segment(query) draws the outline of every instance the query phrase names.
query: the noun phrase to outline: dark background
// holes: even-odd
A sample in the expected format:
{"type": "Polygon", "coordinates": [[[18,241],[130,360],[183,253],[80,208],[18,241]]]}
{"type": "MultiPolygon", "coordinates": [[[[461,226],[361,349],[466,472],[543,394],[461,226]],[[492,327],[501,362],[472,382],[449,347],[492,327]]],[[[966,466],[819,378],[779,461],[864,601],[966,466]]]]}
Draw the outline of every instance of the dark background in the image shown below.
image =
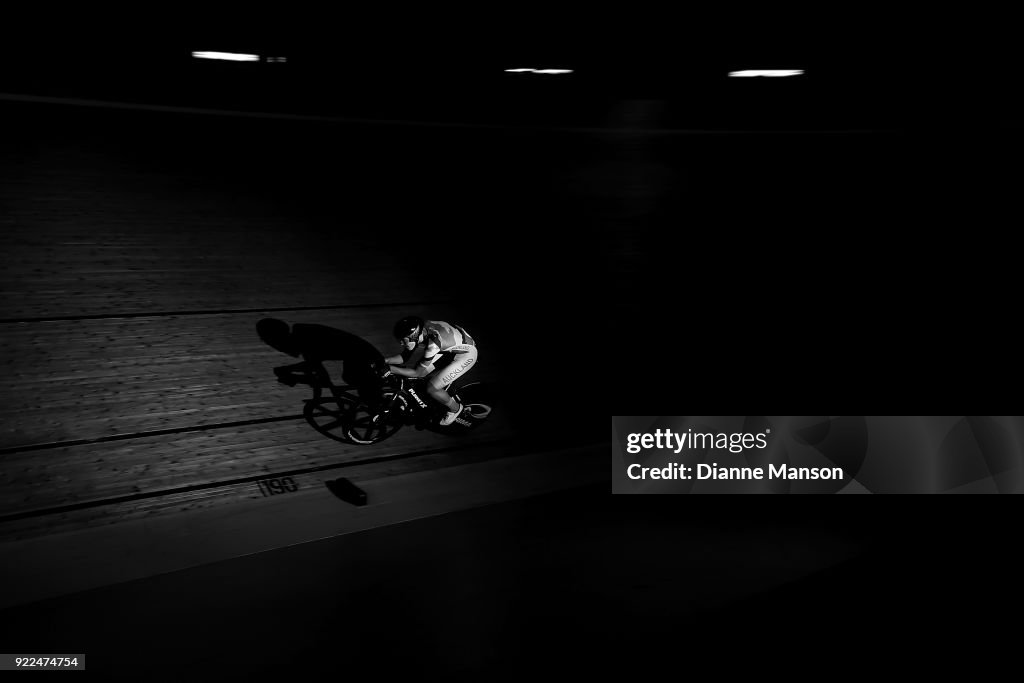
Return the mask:
{"type": "MultiPolygon", "coordinates": [[[[402,243],[419,240],[425,225],[474,235],[459,265],[459,292],[497,319],[544,332],[530,353],[555,359],[543,391],[524,391],[518,400],[542,416],[537,433],[604,430],[612,414],[1013,414],[1019,406],[1015,329],[1019,315],[1019,253],[1010,247],[1018,216],[1020,111],[1014,102],[1017,66],[1004,17],[949,13],[897,17],[887,10],[863,7],[829,16],[792,9],[746,16],[743,8],[651,14],[631,5],[605,12],[509,8],[506,13],[434,15],[292,8],[275,14],[216,16],[179,7],[129,14],[64,16],[65,22],[11,19],[0,75],[0,93],[368,119],[505,126],[473,138],[469,128],[333,127],[312,124],[299,135],[275,136],[273,121],[233,119],[215,136],[242,192],[274,189],[281,202],[314,213],[336,211],[340,186],[363,199],[344,211],[408,219],[402,243]],[[287,64],[225,64],[190,59],[192,49],[284,54],[287,64]],[[806,68],[799,79],[726,79],[730,68],[806,68]],[[566,78],[502,73],[520,65],[576,69],[566,78]],[[272,184],[256,170],[309,159],[272,184]],[[342,155],[359,173],[332,175],[331,155],[342,155]]],[[[697,665],[788,673],[813,660],[820,673],[851,667],[876,672],[883,652],[922,672],[956,664],[975,674],[995,665],[1008,646],[998,614],[1014,614],[1011,519],[1019,512],[1013,499],[745,498],[617,497],[600,490],[535,504],[491,550],[520,573],[532,612],[508,618],[494,653],[478,661],[487,676],[545,674],[549,662],[593,673],[611,659],[615,673],[688,672],[697,665]],[[766,540],[784,532],[803,539],[819,529],[855,541],[857,559],[779,590],[707,612],[664,608],[643,614],[611,597],[617,581],[671,593],[673,576],[658,567],[686,566],[688,537],[752,527],[766,540]],[[553,581],[555,574],[589,567],[609,580],[554,609],[570,580],[553,581]],[[515,533],[526,518],[539,556],[559,558],[538,570],[515,533]],[[611,529],[626,529],[649,543],[618,553],[611,529]],[[586,551],[565,538],[593,540],[586,551]]],[[[5,151],[16,154],[40,139],[105,144],[105,130],[135,131],[138,155],[165,159],[192,131],[128,112],[3,102],[5,151]]],[[[393,597],[384,583],[345,627],[326,623],[312,640],[284,651],[311,658],[365,623],[367,661],[394,655],[409,613],[386,617],[393,597]]],[[[173,645],[211,603],[218,619],[244,633],[242,613],[202,597],[212,584],[195,579],[195,615],[152,620],[152,644],[173,645]]],[[[85,607],[66,604],[54,610],[22,610],[4,620],[8,640],[19,624],[36,633],[55,614],[69,637],[82,628],[85,607]]],[[[281,625],[234,646],[255,653],[287,642],[281,625]]],[[[125,614],[98,612],[93,637],[122,633],[125,614]]],[[[466,556],[448,531],[437,531],[447,572],[466,556]]],[[[463,581],[491,598],[509,594],[506,582],[470,576],[463,581]]],[[[427,623],[446,608],[439,591],[415,616],[427,623]]],[[[258,590],[284,596],[289,582],[271,574],[258,590]]],[[[708,565],[742,571],[740,561],[725,551],[708,565]]],[[[301,622],[313,612],[295,608],[287,623],[301,622]]],[[[112,593],[107,599],[127,607],[134,598],[112,593]]],[[[431,268],[410,257],[407,268],[431,268]]]]}

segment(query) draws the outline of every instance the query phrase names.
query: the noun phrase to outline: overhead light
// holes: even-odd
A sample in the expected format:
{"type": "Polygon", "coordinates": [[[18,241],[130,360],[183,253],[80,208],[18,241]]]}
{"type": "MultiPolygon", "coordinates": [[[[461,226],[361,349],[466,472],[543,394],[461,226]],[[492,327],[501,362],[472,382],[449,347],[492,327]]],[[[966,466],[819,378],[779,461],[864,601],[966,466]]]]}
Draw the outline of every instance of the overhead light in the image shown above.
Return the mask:
{"type": "Polygon", "coordinates": [[[269,63],[282,63],[287,61],[287,57],[267,57],[266,60],[269,63]]]}
{"type": "Polygon", "coordinates": [[[506,69],[505,71],[514,73],[527,72],[543,74],[561,74],[572,73],[574,70],[564,69],[544,69],[522,68],[518,68],[514,69],[506,69]]]}
{"type": "Polygon", "coordinates": [[[224,60],[231,61],[259,61],[258,55],[236,53],[218,52],[201,51],[192,53],[193,58],[206,59],[224,60]]]}
{"type": "Polygon", "coordinates": [[[794,69],[787,70],[748,70],[734,71],[729,73],[729,77],[781,77],[801,75],[805,71],[794,69]]]}

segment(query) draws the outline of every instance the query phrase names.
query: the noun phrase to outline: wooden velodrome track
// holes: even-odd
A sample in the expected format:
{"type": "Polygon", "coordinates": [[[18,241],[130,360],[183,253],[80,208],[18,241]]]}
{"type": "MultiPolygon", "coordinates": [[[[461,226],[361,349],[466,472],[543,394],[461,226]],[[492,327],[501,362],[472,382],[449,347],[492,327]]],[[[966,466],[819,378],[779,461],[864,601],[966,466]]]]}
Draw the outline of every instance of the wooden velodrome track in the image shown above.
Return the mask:
{"type": "MultiPolygon", "coordinates": [[[[323,482],[345,476],[357,480],[485,461],[518,453],[525,434],[510,410],[498,410],[483,428],[458,439],[408,428],[380,444],[361,448],[324,437],[301,418],[309,387],[278,385],[270,369],[295,361],[264,345],[255,335],[255,322],[266,316],[335,326],[363,337],[382,350],[390,349],[389,327],[397,317],[412,313],[461,323],[481,342],[482,354],[473,378],[500,388],[508,379],[508,347],[499,342],[498,318],[476,304],[470,275],[493,274],[491,285],[512,280],[489,245],[469,247],[444,264],[445,247],[474,216],[444,220],[432,214],[436,186],[450,184],[456,197],[479,170],[447,142],[429,150],[404,148],[381,132],[365,143],[366,132],[275,121],[248,121],[188,115],[112,112],[4,103],[24,134],[10,139],[2,159],[0,245],[4,266],[0,281],[0,340],[5,378],[0,394],[0,540],[15,580],[42,569],[36,564],[14,569],[23,545],[68,533],[115,529],[134,521],[146,524],[204,510],[243,510],[305,495],[328,496],[323,482]],[[455,232],[424,246],[424,221],[455,232]],[[414,175],[438,175],[433,184],[413,183],[414,175]],[[275,494],[285,476],[286,495],[270,496],[271,478],[275,494]]],[[[30,599],[34,594],[12,589],[4,604],[30,599]]],[[[492,290],[494,305],[513,301],[492,290]]],[[[532,310],[528,298],[510,313],[532,310]]]]}

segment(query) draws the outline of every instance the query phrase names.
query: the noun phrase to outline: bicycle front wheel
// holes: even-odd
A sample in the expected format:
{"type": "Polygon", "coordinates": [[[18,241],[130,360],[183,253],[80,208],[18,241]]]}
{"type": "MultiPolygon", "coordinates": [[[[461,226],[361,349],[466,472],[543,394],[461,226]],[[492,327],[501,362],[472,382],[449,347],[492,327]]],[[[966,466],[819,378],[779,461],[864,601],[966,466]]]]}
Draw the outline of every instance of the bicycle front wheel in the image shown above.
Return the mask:
{"type": "Polygon", "coordinates": [[[304,410],[304,417],[311,426],[323,435],[338,441],[348,441],[345,430],[356,413],[358,406],[356,400],[351,401],[336,397],[322,397],[307,401],[304,410]]]}
{"type": "Polygon", "coordinates": [[[371,409],[366,403],[360,403],[346,421],[343,432],[347,440],[357,444],[364,445],[376,443],[391,436],[399,430],[405,422],[405,407],[404,401],[401,396],[396,401],[387,400],[391,397],[386,397],[384,403],[387,407],[383,410],[371,409]]]}

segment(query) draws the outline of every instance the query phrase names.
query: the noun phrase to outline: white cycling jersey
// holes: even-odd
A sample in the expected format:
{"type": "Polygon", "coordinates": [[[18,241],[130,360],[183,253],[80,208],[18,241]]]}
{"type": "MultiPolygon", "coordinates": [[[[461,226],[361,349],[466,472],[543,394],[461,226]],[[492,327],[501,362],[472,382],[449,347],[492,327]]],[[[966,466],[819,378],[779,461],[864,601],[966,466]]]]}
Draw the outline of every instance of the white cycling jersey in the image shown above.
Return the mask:
{"type": "Polygon", "coordinates": [[[423,347],[423,355],[419,362],[423,366],[428,367],[434,365],[439,356],[446,353],[453,356],[470,352],[475,346],[475,342],[461,327],[441,321],[425,321],[418,341],[414,348],[423,347]]]}

